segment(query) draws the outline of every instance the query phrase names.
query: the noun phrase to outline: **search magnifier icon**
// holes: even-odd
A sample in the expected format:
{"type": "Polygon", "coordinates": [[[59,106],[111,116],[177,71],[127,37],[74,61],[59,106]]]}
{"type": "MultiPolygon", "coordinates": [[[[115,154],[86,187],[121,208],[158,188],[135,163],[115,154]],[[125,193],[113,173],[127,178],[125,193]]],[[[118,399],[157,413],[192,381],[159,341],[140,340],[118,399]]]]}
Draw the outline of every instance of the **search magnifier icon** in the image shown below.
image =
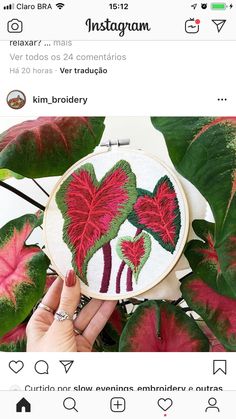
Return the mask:
{"type": "Polygon", "coordinates": [[[67,410],[75,410],[77,413],[78,411],[76,408],[76,403],[75,399],[71,397],[68,397],[64,399],[63,404],[64,408],[67,410]]]}

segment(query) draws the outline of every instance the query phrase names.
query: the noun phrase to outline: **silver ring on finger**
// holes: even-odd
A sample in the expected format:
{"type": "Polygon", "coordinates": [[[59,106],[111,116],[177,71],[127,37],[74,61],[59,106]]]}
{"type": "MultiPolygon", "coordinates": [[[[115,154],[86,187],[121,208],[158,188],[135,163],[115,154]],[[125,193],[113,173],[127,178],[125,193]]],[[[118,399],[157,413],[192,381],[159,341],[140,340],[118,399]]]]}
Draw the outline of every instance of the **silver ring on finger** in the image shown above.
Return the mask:
{"type": "Polygon", "coordinates": [[[73,321],[73,316],[71,316],[64,310],[57,310],[54,316],[54,319],[57,321],[61,321],[59,322],[67,320],[73,321]]]}
{"type": "Polygon", "coordinates": [[[76,328],[73,329],[75,334],[78,335],[82,335],[83,333],[80,329],[76,328]]]}
{"type": "Polygon", "coordinates": [[[54,310],[48,306],[42,303],[39,303],[37,308],[39,308],[44,309],[44,310],[53,314],[54,312],[54,310]]]}

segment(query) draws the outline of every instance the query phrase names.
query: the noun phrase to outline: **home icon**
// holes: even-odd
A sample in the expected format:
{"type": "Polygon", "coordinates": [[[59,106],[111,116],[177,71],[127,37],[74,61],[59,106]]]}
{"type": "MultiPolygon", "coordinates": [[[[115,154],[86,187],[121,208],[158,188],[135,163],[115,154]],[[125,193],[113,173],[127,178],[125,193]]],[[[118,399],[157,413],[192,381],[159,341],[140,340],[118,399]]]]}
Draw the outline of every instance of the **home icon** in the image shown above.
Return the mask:
{"type": "Polygon", "coordinates": [[[31,404],[24,398],[22,398],[16,405],[16,412],[31,412],[31,404]]]}

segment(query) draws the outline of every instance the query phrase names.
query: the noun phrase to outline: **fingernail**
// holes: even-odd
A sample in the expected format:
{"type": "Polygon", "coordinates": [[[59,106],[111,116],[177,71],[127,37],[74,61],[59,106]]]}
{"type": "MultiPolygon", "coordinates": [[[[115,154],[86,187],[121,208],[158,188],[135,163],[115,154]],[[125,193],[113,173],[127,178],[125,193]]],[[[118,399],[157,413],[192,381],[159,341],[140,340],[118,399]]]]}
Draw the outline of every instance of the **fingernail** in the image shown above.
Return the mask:
{"type": "Polygon", "coordinates": [[[76,283],[76,274],[74,270],[72,269],[68,271],[65,279],[65,283],[67,287],[73,287],[76,283]]]}

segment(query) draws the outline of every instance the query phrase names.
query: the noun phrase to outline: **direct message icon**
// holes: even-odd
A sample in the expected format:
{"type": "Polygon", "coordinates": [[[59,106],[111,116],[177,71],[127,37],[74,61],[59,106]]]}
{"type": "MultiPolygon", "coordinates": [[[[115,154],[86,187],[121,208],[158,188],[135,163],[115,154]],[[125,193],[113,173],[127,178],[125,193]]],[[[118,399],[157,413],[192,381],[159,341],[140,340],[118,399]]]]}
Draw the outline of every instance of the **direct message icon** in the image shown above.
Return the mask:
{"type": "Polygon", "coordinates": [[[72,366],[74,362],[73,360],[60,360],[59,362],[62,364],[65,370],[66,375],[72,366]]]}
{"type": "Polygon", "coordinates": [[[227,373],[227,361],[225,360],[213,360],[213,375],[214,375],[218,373],[223,373],[225,376],[227,373]]]}

